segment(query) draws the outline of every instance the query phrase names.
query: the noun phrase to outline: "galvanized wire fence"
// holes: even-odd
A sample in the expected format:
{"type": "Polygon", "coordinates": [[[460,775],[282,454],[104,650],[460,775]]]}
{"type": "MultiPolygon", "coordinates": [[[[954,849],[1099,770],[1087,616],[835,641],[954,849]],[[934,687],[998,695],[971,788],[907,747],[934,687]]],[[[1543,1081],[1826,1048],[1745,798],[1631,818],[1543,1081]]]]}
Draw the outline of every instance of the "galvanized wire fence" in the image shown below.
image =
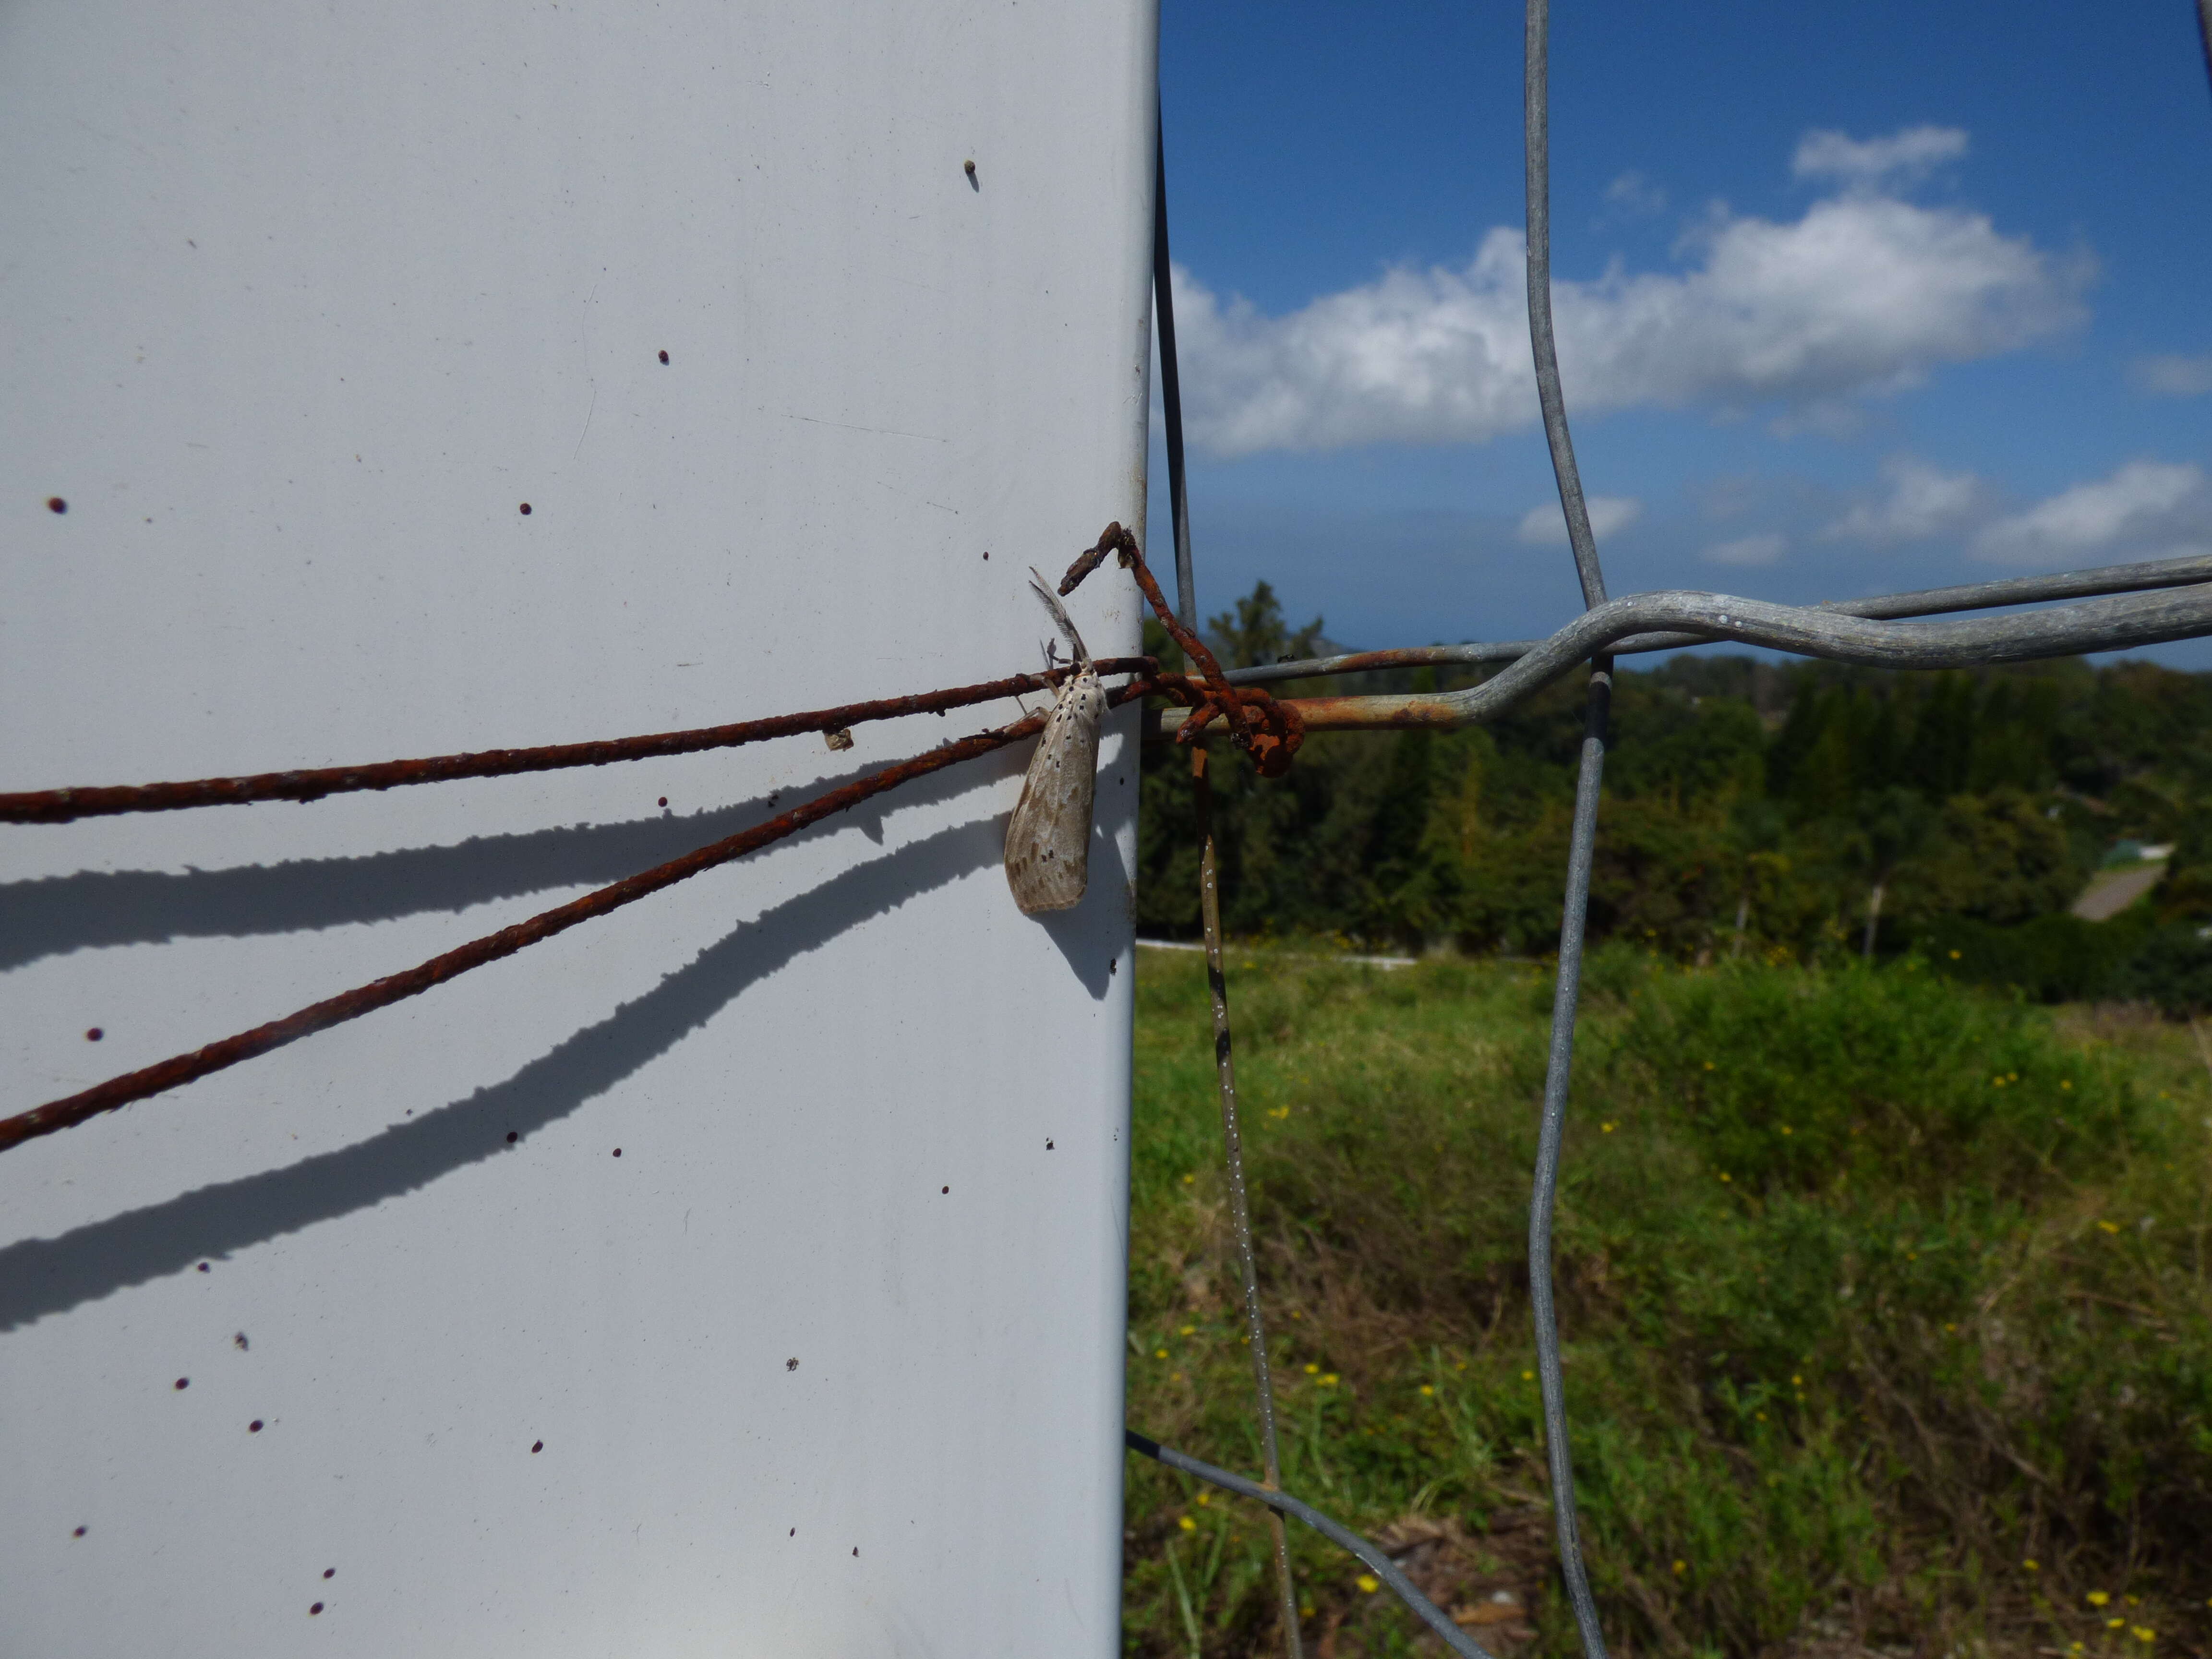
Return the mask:
{"type": "MultiPolygon", "coordinates": [[[[1549,246],[1548,0],[1526,0],[1524,48],[1527,294],[1534,375],[1546,436],[1585,613],[1545,641],[1375,651],[1231,671],[1233,684],[1256,684],[1420,665],[1506,663],[1488,682],[1457,693],[1298,701],[1302,730],[1455,726],[1498,717],[1585,661],[1589,671],[1528,1231],[1530,1297],[1559,1565],[1584,1654],[1603,1659],[1607,1650],[1583,1555],[1554,1291],[1552,1245],[1608,721],[1613,654],[1731,641],[1863,665],[1920,669],[1976,667],[2212,635],[2212,557],[2200,556],[2042,577],[2020,578],[1804,609],[1702,592],[1659,592],[1609,600],[1576,460],[1553,333],[1549,246]],[[2064,609],[1960,623],[1902,624],[1895,619],[2071,599],[2092,601],[2064,609]]],[[[1215,1017],[1234,1233],[1253,1340],[1267,1478],[1258,1485],[1130,1433],[1130,1448],[1194,1476],[1295,1516],[1363,1560],[1455,1653],[1487,1657],[1485,1650],[1437,1607],[1374,1545],[1279,1490],[1271,1399],[1253,1271],[1254,1249],[1236,1129],[1212,852],[1201,793],[1202,908],[1215,1017]]],[[[1184,621],[1196,626],[1178,373],[1174,356],[1164,147],[1156,183],[1155,283],[1173,526],[1184,621]]],[[[1287,1562],[1281,1563],[1285,1652],[1300,1651],[1287,1562]]],[[[2212,0],[2197,0],[2208,76],[2212,76],[2212,0]]]]}
{"type": "MultiPolygon", "coordinates": [[[[1204,738],[1224,734],[1270,777],[1287,768],[1305,731],[1457,727],[1496,719],[1585,664],[1589,672],[1528,1234],[1532,1311],[1559,1568],[1586,1654],[1604,1659],[1606,1646],[1582,1556],[1552,1270],[1552,1231],[1571,1073],[1587,910],[1615,655],[1729,641],[1864,666],[1933,670],[2021,661],[2212,635],[2212,556],[2200,556],[1800,607],[1701,592],[1661,592],[1609,599],[1578,475],[1553,337],[1550,303],[1547,68],[1548,0],[1527,0],[1524,69],[1530,340],[1541,413],[1585,611],[1544,640],[1356,653],[1224,672],[1200,638],[1170,270],[1164,138],[1157,145],[1154,277],[1178,602],[1170,607],[1132,534],[1114,524],[1070,568],[1063,594],[1110,556],[1131,569],[1160,619],[1200,672],[1166,673],[1149,657],[1099,660],[1098,672],[1131,677],[1110,696],[1117,705],[1156,694],[1171,706],[1146,712],[1147,733],[1190,746],[1201,841],[1201,897],[1234,1241],[1257,1401],[1264,1479],[1258,1483],[1128,1431],[1128,1449],[1267,1507],[1273,1528],[1282,1641],[1291,1659],[1300,1655],[1298,1605],[1282,1516],[1298,1519],[1366,1563],[1450,1649],[1469,1659],[1492,1659],[1379,1548],[1282,1490],[1265,1317],[1243,1172],[1204,738]],[[1481,684],[1447,693],[1275,700],[1264,684],[1415,665],[1504,665],[1481,684]],[[1904,620],[2069,599],[2060,608],[1932,623],[1904,620]]],[[[736,859],[900,785],[1036,735],[1046,717],[1035,714],[956,740],[837,787],[789,811],[397,974],[70,1096],[0,1119],[0,1152],[158,1094],[409,997],[736,859]]],[[[0,793],[0,823],[56,823],[88,817],[289,799],[691,753],[811,732],[841,737],[852,724],[975,705],[1056,685],[1070,671],[1058,671],[726,726],[608,740],[177,782],[0,793]]],[[[2212,71],[2212,0],[2197,0],[2209,75],[2212,71]]]]}

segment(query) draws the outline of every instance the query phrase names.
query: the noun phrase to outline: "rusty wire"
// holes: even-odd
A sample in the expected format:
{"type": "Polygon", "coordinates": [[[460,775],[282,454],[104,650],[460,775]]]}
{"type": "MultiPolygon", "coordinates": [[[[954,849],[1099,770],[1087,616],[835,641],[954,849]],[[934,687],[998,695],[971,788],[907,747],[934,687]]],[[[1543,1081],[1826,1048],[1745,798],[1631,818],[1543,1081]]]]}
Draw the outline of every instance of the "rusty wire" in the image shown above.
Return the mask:
{"type": "MultiPolygon", "coordinates": [[[[1036,733],[1045,720],[1040,713],[881,769],[763,823],[417,964],[233,1036],[0,1120],[0,1152],[172,1089],[405,999],[771,843],[882,792],[1036,733]]],[[[279,799],[309,801],[333,793],[626,761],[715,749],[815,730],[834,734],[862,721],[945,710],[1053,685],[1073,670],[1063,670],[726,726],[618,739],[152,785],[63,789],[0,795],[0,822],[61,823],[83,817],[279,799]]],[[[1163,675],[1151,657],[1104,659],[1097,669],[1135,677],[1109,697],[1115,707],[1157,689],[1205,715],[1226,708],[1232,732],[1264,770],[1280,771],[1295,749],[1298,726],[1267,693],[1230,688],[1211,652],[1169,611],[1131,534],[1115,522],[1079,561],[1061,590],[1066,592],[1112,552],[1133,569],[1165,623],[1206,672],[1206,679],[1163,675]]]]}
{"type": "MultiPolygon", "coordinates": [[[[309,802],[337,793],[610,763],[700,752],[812,732],[835,733],[864,722],[947,710],[1051,687],[1075,671],[1068,667],[975,684],[720,726],[605,740],[469,752],[414,759],[142,785],[76,787],[0,794],[0,823],[59,823],[88,817],[280,800],[309,802]]],[[[1101,674],[1155,675],[1158,665],[1147,657],[1106,659],[1095,665],[1101,674]]]]}
{"type": "MultiPolygon", "coordinates": [[[[1198,741],[1212,719],[1221,717],[1232,742],[1249,754],[1262,776],[1278,777],[1285,773],[1304,738],[1304,722],[1297,709],[1261,689],[1234,686],[1194,626],[1170,609],[1133,536],[1116,521],[1109,525],[1096,544],[1077,557],[1058,586],[1061,596],[1069,594],[1113,552],[1128,568],[1168,633],[1200,671],[1199,675],[1155,673],[1149,687],[1190,711],[1176,739],[1182,744],[1198,741]]],[[[1178,566],[1188,568],[1187,522],[1179,527],[1178,566]]]]}
{"type": "MultiPolygon", "coordinates": [[[[842,786],[760,823],[433,957],[412,968],[312,1004],[289,1015],[0,1121],[0,1152],[169,1090],[402,1000],[794,834],[805,827],[900,785],[1009,744],[1042,729],[1042,713],[945,745],[842,786]]],[[[1116,705],[1142,695],[1146,682],[1139,678],[1109,696],[1116,705]]]]}

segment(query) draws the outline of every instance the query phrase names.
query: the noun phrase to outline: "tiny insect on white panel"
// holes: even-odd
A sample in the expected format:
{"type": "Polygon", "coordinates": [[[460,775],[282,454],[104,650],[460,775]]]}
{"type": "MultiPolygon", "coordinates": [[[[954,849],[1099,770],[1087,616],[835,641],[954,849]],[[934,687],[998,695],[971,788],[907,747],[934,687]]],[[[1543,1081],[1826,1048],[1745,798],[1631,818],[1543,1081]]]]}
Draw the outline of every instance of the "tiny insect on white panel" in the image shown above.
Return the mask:
{"type": "Polygon", "coordinates": [[[1078,903],[1085,891],[1100,733],[1108,701],[1092,660],[1066,610],[1033,570],[1033,586],[1072,646],[1077,672],[1058,691],[1010,822],[1004,860],[1008,882],[1018,908],[1027,915],[1067,909],[1078,903]]]}

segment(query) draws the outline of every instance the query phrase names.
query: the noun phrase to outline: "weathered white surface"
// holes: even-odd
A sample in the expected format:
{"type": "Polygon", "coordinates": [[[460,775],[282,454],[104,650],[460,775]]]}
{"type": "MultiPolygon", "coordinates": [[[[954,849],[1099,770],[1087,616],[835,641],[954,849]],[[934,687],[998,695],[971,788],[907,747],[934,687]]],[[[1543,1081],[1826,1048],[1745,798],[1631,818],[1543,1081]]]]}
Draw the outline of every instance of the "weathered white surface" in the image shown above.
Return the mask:
{"type": "MultiPolygon", "coordinates": [[[[0,788],[137,781],[659,730],[965,681],[1033,664],[1049,628],[1025,580],[1143,510],[1153,12],[1147,2],[375,5],[16,0],[0,14],[0,788]]],[[[1116,1650],[1133,750],[1127,715],[1110,723],[1085,902],[1040,925],[1016,913],[998,862],[1024,751],[972,765],[401,1006],[0,1159],[0,1653],[33,1655],[1106,1655],[1116,1650]]],[[[289,1010],[711,839],[837,780],[1012,714],[1006,706],[860,730],[846,756],[814,739],[599,771],[0,833],[0,1039],[9,1111],[289,1010]]],[[[1102,655],[1135,645],[1134,590],[1110,568],[1078,595],[1076,618],[1102,655]]]]}

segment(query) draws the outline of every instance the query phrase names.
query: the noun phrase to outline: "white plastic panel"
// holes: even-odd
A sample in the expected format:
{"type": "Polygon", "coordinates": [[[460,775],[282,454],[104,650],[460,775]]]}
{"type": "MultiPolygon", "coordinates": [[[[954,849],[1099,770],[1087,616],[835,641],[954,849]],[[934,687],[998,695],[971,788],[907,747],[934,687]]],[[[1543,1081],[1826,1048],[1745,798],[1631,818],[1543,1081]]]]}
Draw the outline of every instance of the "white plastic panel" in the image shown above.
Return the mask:
{"type": "MultiPolygon", "coordinates": [[[[309,6],[241,0],[9,0],[0,22],[0,789],[144,781],[665,730],[975,680],[1035,665],[1048,625],[1024,582],[1143,511],[1154,19],[1147,1],[309,6]]],[[[1134,732],[1111,723],[1085,902],[1042,925],[1015,911],[998,864],[1025,749],[957,769],[419,999],[0,1158],[0,1653],[15,1656],[1111,1655],[1117,1648],[1134,732]]],[[[398,969],[1015,711],[1012,704],[859,729],[847,755],[813,738],[637,766],[0,832],[0,1103],[12,1112],[398,969]]],[[[1135,647],[1134,586],[1109,567],[1073,604],[1094,651],[1135,647]]]]}

